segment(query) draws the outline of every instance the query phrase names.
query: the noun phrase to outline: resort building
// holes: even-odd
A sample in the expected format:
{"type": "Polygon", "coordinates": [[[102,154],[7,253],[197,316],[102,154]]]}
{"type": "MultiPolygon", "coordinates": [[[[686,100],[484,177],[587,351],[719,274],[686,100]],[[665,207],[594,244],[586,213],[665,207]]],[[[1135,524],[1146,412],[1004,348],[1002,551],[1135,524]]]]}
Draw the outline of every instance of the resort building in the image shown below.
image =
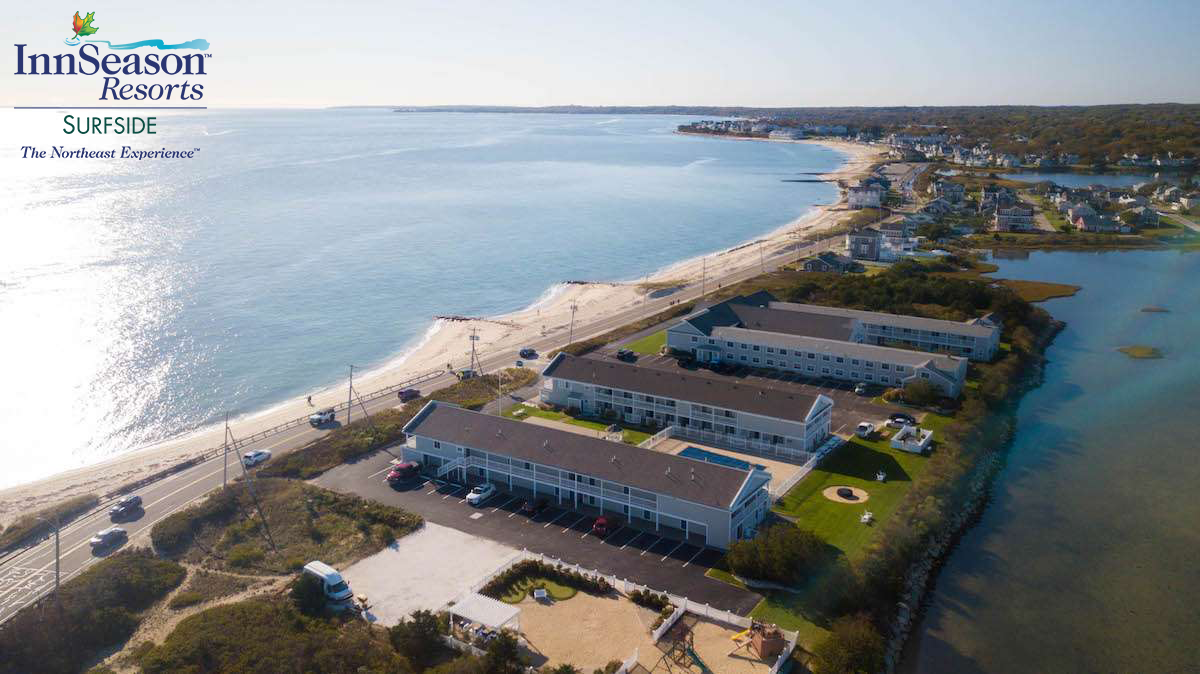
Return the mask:
{"type": "Polygon", "coordinates": [[[951,397],[959,395],[967,372],[967,358],[984,361],[992,359],[999,345],[1000,328],[985,320],[958,322],[839,308],[779,302],[765,292],[745,297],[736,297],[691,314],[667,329],[667,347],[692,354],[702,362],[720,362],[794,372],[807,376],[902,386],[915,379],[927,379],[951,397]]]}
{"type": "Polygon", "coordinates": [[[675,427],[674,435],[738,450],[803,461],[829,437],[833,400],[823,395],[813,395],[784,387],[777,388],[748,384],[740,380],[630,365],[625,363],[559,353],[542,372],[544,379],[540,397],[542,402],[602,418],[619,418],[625,422],[656,427],[675,427]]]}
{"type": "Polygon", "coordinates": [[[857,209],[871,207],[879,207],[882,203],[884,191],[882,187],[873,184],[871,185],[859,185],[848,187],[848,206],[853,209],[857,209]]]}
{"type": "Polygon", "coordinates": [[[673,535],[693,543],[725,549],[734,541],[751,537],[770,507],[767,487],[771,474],[751,464],[727,465],[608,441],[581,434],[466,410],[445,402],[431,401],[403,428],[408,437],[402,458],[420,462],[423,470],[435,476],[450,477],[471,484],[492,483],[505,492],[541,496],[572,510],[611,516],[626,526],[673,535]]]}

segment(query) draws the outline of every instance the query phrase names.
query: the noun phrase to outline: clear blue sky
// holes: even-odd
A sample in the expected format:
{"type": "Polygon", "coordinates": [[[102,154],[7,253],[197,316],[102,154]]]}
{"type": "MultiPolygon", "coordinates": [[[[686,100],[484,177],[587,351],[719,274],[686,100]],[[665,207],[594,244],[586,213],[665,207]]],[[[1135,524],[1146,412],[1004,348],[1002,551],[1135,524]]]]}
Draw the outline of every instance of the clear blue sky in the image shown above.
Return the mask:
{"type": "MultiPolygon", "coordinates": [[[[209,106],[398,104],[617,105],[676,104],[778,106],[883,105],[1085,104],[1128,102],[1200,102],[1200,0],[1109,2],[987,2],[967,0],[926,2],[540,2],[274,1],[217,0],[174,6],[112,0],[78,10],[96,12],[97,37],[119,42],[158,37],[169,42],[204,37],[213,44],[205,100],[209,106]]],[[[94,104],[101,86],[96,77],[16,77],[14,42],[53,53],[65,50],[74,6],[27,2],[4,18],[6,65],[0,72],[0,105],[94,104]]]]}

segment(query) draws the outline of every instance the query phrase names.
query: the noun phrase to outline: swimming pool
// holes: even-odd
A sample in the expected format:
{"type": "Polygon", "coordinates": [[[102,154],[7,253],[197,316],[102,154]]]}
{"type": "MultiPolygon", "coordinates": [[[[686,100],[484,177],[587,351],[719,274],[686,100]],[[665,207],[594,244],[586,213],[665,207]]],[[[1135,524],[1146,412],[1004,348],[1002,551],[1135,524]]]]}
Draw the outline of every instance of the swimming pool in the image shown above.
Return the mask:
{"type": "Polygon", "coordinates": [[[726,466],[743,470],[750,470],[752,467],[761,470],[765,470],[765,466],[744,461],[724,455],[708,451],[692,446],[688,446],[678,454],[680,456],[726,466]]]}

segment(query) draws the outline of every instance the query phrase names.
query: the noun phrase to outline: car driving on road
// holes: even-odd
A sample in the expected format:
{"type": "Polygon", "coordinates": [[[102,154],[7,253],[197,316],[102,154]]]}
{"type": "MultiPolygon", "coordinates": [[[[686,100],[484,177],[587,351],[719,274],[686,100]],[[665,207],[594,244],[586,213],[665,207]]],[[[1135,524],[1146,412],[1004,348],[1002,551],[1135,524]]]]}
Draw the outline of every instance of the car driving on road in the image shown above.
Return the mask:
{"type": "Polygon", "coordinates": [[[466,498],[466,502],[470,505],[475,506],[479,506],[496,494],[497,490],[494,485],[489,483],[474,487],[470,492],[466,498]]]}
{"type": "Polygon", "coordinates": [[[628,349],[619,349],[616,353],[616,359],[628,362],[633,362],[637,360],[636,354],[632,351],[628,349]]]}
{"type": "Polygon", "coordinates": [[[523,359],[530,360],[535,360],[538,356],[537,351],[530,347],[524,347],[519,352],[519,357],[523,359]]]}
{"type": "Polygon", "coordinates": [[[127,539],[127,533],[125,529],[114,526],[102,530],[97,533],[88,541],[93,550],[99,550],[108,548],[119,544],[127,539]]]}
{"type": "Polygon", "coordinates": [[[110,508],[109,513],[110,518],[114,521],[130,516],[140,510],[142,505],[142,498],[138,495],[127,495],[118,500],[117,503],[110,508]]]}
{"type": "Polygon", "coordinates": [[[397,396],[401,402],[407,402],[419,398],[421,394],[419,390],[411,388],[407,388],[398,392],[397,396]]]}
{"type": "Polygon", "coordinates": [[[271,452],[267,450],[254,450],[244,454],[242,458],[243,465],[247,468],[249,468],[264,462],[271,458],[271,452]]]}
{"type": "Polygon", "coordinates": [[[324,408],[310,415],[309,420],[310,426],[317,427],[330,423],[335,420],[336,416],[335,410],[332,408],[324,408]]]}

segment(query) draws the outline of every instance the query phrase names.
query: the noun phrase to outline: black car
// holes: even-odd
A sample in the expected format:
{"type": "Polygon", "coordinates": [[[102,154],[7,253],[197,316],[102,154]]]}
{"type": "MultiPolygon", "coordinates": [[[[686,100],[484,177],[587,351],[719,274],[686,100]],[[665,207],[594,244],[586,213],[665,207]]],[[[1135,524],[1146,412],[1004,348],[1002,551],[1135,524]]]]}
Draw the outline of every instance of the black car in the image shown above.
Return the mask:
{"type": "Polygon", "coordinates": [[[915,426],[917,422],[914,417],[906,413],[897,412],[889,415],[889,421],[901,424],[915,426]]]}
{"type": "Polygon", "coordinates": [[[537,359],[538,355],[535,349],[528,347],[520,349],[519,354],[520,358],[530,360],[537,359]]]}
{"type": "Polygon", "coordinates": [[[419,390],[411,388],[408,388],[401,390],[397,393],[397,397],[403,402],[407,402],[418,398],[422,395],[419,390]]]}
{"type": "Polygon", "coordinates": [[[543,498],[536,498],[534,499],[528,499],[523,502],[520,509],[522,513],[532,517],[537,515],[544,511],[548,505],[547,499],[543,498]]]}
{"type": "Polygon", "coordinates": [[[616,354],[616,358],[623,361],[630,362],[636,361],[637,357],[635,353],[628,349],[619,349],[616,354]]]}
{"type": "Polygon", "coordinates": [[[136,495],[127,495],[118,500],[116,504],[110,508],[109,513],[111,519],[116,520],[132,515],[141,509],[142,505],[142,500],[140,496],[136,495]]]}

